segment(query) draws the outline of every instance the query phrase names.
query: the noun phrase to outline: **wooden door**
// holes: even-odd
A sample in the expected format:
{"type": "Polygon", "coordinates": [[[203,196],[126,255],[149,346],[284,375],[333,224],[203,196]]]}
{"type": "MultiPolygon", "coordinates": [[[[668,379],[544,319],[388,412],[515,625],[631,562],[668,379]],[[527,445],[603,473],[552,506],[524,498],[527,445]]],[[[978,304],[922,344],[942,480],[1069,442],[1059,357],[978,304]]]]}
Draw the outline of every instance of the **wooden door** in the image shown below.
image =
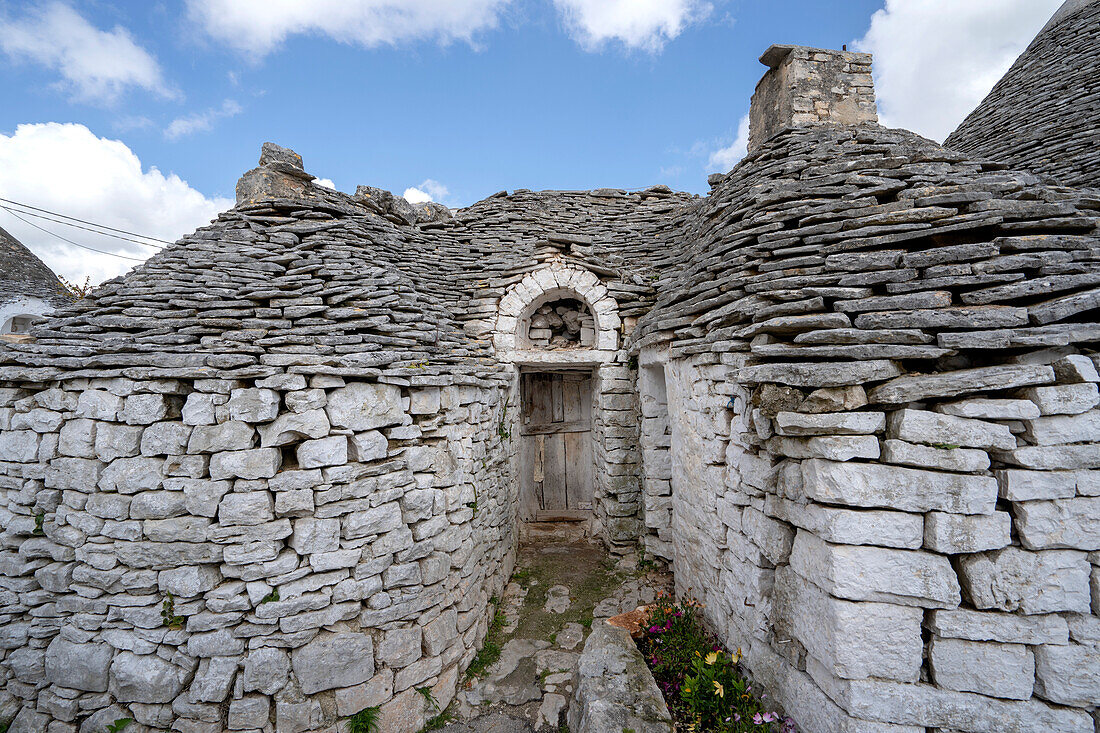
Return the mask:
{"type": "Polygon", "coordinates": [[[539,521],[587,518],[593,507],[593,456],[591,426],[592,377],[590,373],[572,372],[553,373],[523,373],[522,378],[521,457],[521,484],[525,517],[539,521]]]}

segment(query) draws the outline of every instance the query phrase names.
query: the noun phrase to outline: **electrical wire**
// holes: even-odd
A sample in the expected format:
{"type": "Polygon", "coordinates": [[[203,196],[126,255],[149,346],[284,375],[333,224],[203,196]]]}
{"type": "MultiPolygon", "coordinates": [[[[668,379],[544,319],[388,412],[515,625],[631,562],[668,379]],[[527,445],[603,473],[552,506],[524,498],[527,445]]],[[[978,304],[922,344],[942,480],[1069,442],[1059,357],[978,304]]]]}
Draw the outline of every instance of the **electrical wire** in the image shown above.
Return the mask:
{"type": "Polygon", "coordinates": [[[6,211],[17,219],[30,226],[63,241],[83,249],[123,259],[139,262],[144,262],[147,258],[132,257],[102,250],[87,246],[74,241],[50,231],[36,224],[25,219],[9,207],[4,206],[0,206],[0,208],[6,211]]]}
{"type": "MultiPolygon", "coordinates": [[[[0,201],[5,203],[56,217],[73,221],[101,229],[115,232],[142,239],[159,242],[165,245],[171,245],[173,242],[154,237],[95,223],[42,208],[0,197],[0,201]]],[[[31,216],[37,216],[27,211],[19,212],[31,216]]],[[[62,221],[57,223],[66,224],[70,226],[76,226],[62,221]]],[[[49,217],[41,216],[39,218],[47,219],[49,217]]],[[[92,228],[87,231],[97,231],[92,228]]],[[[107,234],[98,231],[96,233],[107,234]]]]}
{"type": "Polygon", "coordinates": [[[18,210],[0,204],[0,209],[6,210],[10,213],[18,213],[40,219],[60,224],[120,240],[158,249],[163,249],[163,245],[153,244],[135,239],[133,239],[68,222],[63,220],[52,218],[46,215],[33,213],[28,211],[18,210]]]}

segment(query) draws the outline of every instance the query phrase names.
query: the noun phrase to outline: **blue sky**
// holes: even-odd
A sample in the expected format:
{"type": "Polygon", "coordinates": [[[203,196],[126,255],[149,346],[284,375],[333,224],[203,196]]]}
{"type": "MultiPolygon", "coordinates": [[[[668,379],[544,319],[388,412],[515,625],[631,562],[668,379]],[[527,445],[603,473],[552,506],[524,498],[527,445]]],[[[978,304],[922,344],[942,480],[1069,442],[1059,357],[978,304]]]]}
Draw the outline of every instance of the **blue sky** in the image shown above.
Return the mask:
{"type": "MultiPolygon", "coordinates": [[[[684,191],[705,192],[707,173],[730,168],[739,155],[750,96],[764,69],[756,60],[771,42],[874,50],[883,122],[942,138],[977,103],[1058,5],[1058,0],[966,0],[964,10],[953,0],[783,0],[313,0],[190,0],[151,2],[96,0],[0,2],[0,170],[0,196],[172,240],[230,205],[236,178],[255,164],[262,141],[271,140],[298,150],[310,171],[347,192],[365,183],[399,192],[412,188],[452,206],[466,205],[504,188],[638,188],[662,182],[684,191]]],[[[135,263],[75,249],[0,212],[0,223],[69,277],[114,275],[135,263]]],[[[101,249],[142,258],[149,250],[46,223],[50,230],[101,249]]]]}

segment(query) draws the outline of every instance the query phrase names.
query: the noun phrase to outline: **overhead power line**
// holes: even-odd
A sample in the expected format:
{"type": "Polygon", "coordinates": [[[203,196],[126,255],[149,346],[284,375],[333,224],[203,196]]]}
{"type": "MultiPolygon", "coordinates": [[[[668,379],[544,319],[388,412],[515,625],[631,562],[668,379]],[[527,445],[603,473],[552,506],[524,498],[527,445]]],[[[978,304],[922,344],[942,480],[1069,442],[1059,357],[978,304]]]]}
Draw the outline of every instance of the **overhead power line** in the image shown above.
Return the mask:
{"type": "MultiPolygon", "coordinates": [[[[138,240],[148,240],[170,246],[173,242],[154,237],[100,224],[0,197],[0,201],[10,205],[20,207],[19,213],[95,233],[147,246],[160,248],[161,246],[138,240]],[[127,237],[135,237],[139,239],[132,239],[127,237]],[[118,234],[127,235],[123,237],[118,234]],[[70,222],[80,222],[76,224],[70,222]]],[[[7,207],[1,207],[10,211],[7,207]]]]}
{"type": "Polygon", "coordinates": [[[65,242],[83,249],[123,259],[139,262],[144,262],[146,258],[132,257],[90,247],[79,243],[50,231],[22,217],[14,210],[6,206],[0,206],[0,208],[6,211],[17,219],[30,226],[65,242]]]}

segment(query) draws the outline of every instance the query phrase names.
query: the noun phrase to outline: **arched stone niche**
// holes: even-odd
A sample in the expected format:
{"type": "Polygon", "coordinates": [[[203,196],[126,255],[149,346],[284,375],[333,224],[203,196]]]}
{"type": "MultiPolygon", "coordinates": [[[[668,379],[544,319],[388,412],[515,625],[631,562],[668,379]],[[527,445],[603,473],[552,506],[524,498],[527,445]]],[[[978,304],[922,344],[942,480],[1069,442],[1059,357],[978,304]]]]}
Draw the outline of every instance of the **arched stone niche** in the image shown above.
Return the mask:
{"type": "Polygon", "coordinates": [[[515,363],[560,363],[599,364],[613,360],[618,348],[621,323],[618,313],[618,305],[595,274],[577,266],[556,263],[527,274],[522,280],[511,287],[501,299],[493,339],[498,358],[515,363]],[[529,335],[532,317],[542,305],[565,300],[576,300],[586,306],[595,326],[590,344],[566,349],[546,348],[533,343],[529,335]]]}

